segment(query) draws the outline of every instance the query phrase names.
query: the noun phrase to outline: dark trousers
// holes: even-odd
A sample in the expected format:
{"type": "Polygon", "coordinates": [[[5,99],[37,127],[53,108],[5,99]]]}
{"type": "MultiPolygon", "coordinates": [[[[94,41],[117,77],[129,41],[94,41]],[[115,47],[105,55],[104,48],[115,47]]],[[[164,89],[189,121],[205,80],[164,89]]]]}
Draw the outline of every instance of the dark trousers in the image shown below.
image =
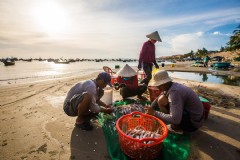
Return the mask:
{"type": "Polygon", "coordinates": [[[148,84],[152,77],[152,72],[153,64],[151,63],[143,63],[143,69],[146,75],[146,78],[145,78],[139,83],[143,84],[143,83],[147,85],[148,85],[148,84]]]}
{"type": "Polygon", "coordinates": [[[122,87],[120,90],[120,93],[123,98],[124,99],[128,97],[137,96],[135,95],[140,96],[147,90],[147,85],[143,84],[139,84],[139,85],[137,89],[130,89],[126,87],[122,87]]]}

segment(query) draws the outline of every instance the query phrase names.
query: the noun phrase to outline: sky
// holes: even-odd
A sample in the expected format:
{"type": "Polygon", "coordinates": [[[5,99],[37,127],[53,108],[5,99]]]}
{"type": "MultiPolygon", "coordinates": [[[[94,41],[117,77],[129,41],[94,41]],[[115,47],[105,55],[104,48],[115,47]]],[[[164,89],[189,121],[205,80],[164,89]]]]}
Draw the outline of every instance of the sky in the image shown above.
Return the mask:
{"type": "Polygon", "coordinates": [[[145,36],[157,30],[163,42],[155,43],[156,49],[156,57],[176,55],[189,53],[191,50],[195,51],[204,47],[208,50],[220,50],[221,46],[225,46],[233,32],[240,23],[240,0],[208,0],[204,1],[198,0],[16,0],[0,0],[0,58],[10,57],[27,58],[85,58],[134,58],[138,59],[140,51],[144,42],[149,39],[145,36]]]}

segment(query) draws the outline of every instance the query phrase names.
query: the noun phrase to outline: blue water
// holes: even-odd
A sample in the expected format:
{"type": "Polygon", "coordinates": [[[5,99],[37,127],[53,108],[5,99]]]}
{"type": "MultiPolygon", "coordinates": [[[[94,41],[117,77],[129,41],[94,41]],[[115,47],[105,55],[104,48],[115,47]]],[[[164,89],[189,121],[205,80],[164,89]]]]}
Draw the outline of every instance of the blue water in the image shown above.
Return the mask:
{"type": "Polygon", "coordinates": [[[170,71],[169,70],[168,74],[172,77],[183,79],[191,80],[201,82],[207,82],[221,84],[231,85],[240,86],[240,77],[232,76],[220,76],[204,73],[185,72],[170,71]]]}

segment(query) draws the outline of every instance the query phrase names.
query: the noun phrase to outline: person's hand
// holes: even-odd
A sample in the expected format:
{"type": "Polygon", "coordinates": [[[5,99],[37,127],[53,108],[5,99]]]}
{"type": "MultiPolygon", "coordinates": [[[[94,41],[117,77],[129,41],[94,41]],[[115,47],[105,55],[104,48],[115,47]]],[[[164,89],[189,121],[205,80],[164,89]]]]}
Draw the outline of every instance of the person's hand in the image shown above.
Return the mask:
{"type": "Polygon", "coordinates": [[[104,113],[111,114],[113,111],[113,109],[111,108],[105,108],[104,111],[104,113]]]}
{"type": "Polygon", "coordinates": [[[110,105],[106,105],[105,108],[112,108],[112,106],[110,105]]]}
{"type": "Polygon", "coordinates": [[[154,115],[155,114],[155,110],[151,107],[150,106],[146,106],[145,109],[145,113],[150,115],[154,115]]]}

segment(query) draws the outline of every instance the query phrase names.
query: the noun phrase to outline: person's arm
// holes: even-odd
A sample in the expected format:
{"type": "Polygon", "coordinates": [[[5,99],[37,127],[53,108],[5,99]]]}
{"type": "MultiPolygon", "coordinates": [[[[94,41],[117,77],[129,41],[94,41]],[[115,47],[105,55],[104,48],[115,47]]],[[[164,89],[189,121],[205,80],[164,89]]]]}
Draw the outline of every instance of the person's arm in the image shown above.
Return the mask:
{"type": "Polygon", "coordinates": [[[106,108],[110,108],[111,106],[112,105],[108,105],[106,104],[100,100],[99,101],[98,99],[97,104],[106,108]]]}
{"type": "Polygon", "coordinates": [[[109,114],[113,112],[113,109],[111,108],[101,107],[100,109],[100,113],[101,112],[109,114]]]}
{"type": "Polygon", "coordinates": [[[159,118],[165,122],[168,123],[175,124],[179,124],[181,121],[183,110],[183,101],[180,94],[175,91],[173,91],[173,92],[169,94],[169,114],[166,114],[162,112],[156,111],[152,114],[155,114],[153,115],[159,118]]]}

